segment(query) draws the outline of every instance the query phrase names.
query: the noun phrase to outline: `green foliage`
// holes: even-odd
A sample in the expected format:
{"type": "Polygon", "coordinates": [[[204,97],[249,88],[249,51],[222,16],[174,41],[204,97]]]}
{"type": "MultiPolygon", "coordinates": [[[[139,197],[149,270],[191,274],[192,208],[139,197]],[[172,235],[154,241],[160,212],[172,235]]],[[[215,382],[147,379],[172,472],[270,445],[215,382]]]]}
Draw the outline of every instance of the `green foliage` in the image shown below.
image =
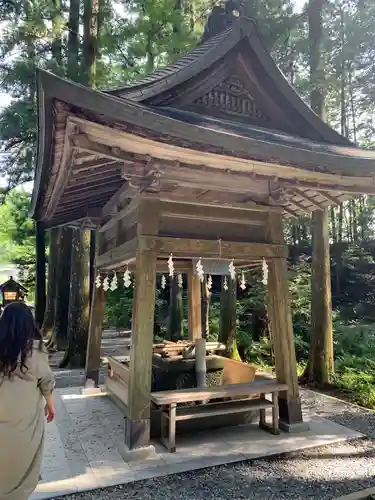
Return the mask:
{"type": "Polygon", "coordinates": [[[6,203],[0,206],[0,262],[16,264],[19,271],[21,280],[26,287],[32,292],[35,286],[35,225],[33,221],[27,217],[30,203],[30,194],[20,188],[9,192],[6,203]]]}
{"type": "Polygon", "coordinates": [[[104,327],[111,327],[125,329],[129,327],[132,314],[132,309],[133,287],[126,289],[123,284],[122,280],[119,280],[118,288],[113,292],[108,292],[104,318],[104,327]]]}

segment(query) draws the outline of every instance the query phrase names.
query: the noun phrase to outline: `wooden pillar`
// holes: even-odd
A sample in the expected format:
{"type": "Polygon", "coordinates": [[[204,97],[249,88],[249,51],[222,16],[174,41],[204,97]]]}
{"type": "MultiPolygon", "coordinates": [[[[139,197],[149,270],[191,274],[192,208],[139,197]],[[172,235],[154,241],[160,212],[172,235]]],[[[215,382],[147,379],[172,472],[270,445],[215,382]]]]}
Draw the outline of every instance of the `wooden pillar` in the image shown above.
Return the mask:
{"type": "Polygon", "coordinates": [[[35,318],[36,322],[40,328],[42,327],[46,304],[46,265],[45,242],[45,236],[43,227],[40,222],[36,222],[36,282],[35,305],[35,318]]]}
{"type": "Polygon", "coordinates": [[[125,444],[130,450],[150,445],[150,400],[151,384],[153,332],[154,322],[156,275],[156,255],[154,251],[137,251],[136,257],[135,287],[133,301],[133,312],[130,365],[130,381],[128,399],[128,414],[125,420],[125,444]]]}
{"type": "Polygon", "coordinates": [[[188,273],[188,336],[189,340],[195,340],[202,337],[202,324],[201,301],[201,284],[199,276],[194,275],[193,263],[191,263],[191,268],[188,273]]]}
{"type": "Polygon", "coordinates": [[[98,288],[94,286],[92,296],[92,300],[90,308],[90,313],[89,332],[86,359],[85,376],[86,382],[93,381],[97,388],[99,384],[100,365],[101,353],[102,326],[107,294],[102,287],[98,288]]]}
{"type": "MultiPolygon", "coordinates": [[[[303,423],[298,383],[297,366],[294,341],[290,297],[287,274],[287,263],[286,258],[268,260],[269,273],[268,278],[269,302],[269,313],[271,325],[272,339],[274,349],[276,376],[278,381],[288,385],[288,391],[279,395],[279,405],[280,427],[287,431],[303,429],[303,423]]],[[[271,243],[284,243],[281,214],[270,214],[270,222],[269,226],[271,243]]]]}
{"type": "MultiPolygon", "coordinates": [[[[150,446],[150,401],[152,369],[152,355],[156,286],[156,264],[157,256],[154,250],[143,250],[138,248],[136,254],[135,289],[134,287],[130,361],[130,380],[128,396],[128,414],[125,420],[125,445],[130,450],[150,446]]],[[[159,200],[144,199],[140,198],[138,213],[137,235],[158,235],[160,206],[159,200]]]]}

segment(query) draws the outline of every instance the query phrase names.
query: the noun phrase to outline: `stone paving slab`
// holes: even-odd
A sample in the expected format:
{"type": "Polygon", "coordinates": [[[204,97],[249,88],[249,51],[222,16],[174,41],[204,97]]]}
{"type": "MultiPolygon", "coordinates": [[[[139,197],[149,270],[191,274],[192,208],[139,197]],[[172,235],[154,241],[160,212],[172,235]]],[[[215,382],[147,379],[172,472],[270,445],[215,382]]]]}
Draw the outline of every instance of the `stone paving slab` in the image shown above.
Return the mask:
{"type": "Polygon", "coordinates": [[[170,455],[163,446],[155,441],[156,456],[142,461],[125,463],[116,447],[124,442],[124,420],[121,411],[105,394],[93,395],[82,395],[79,387],[55,390],[56,421],[47,426],[42,479],[30,500],[40,500],[68,494],[127,483],[187,471],[285,453],[341,442],[351,439],[362,437],[360,433],[319,417],[313,413],[306,415],[311,430],[295,435],[281,433],[278,437],[260,430],[257,426],[245,426],[199,432],[193,435],[177,436],[177,453],[170,455]]]}

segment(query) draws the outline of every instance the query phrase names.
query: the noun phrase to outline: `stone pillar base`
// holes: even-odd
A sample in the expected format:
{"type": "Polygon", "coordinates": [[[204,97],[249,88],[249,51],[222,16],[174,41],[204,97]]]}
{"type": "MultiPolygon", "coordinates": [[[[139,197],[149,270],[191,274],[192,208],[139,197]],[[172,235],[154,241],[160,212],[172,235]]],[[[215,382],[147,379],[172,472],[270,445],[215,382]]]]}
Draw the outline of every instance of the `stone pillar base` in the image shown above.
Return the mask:
{"type": "Polygon", "coordinates": [[[304,432],[309,431],[310,428],[307,422],[292,423],[292,424],[280,420],[279,423],[279,428],[283,431],[292,434],[296,434],[304,432]]]}

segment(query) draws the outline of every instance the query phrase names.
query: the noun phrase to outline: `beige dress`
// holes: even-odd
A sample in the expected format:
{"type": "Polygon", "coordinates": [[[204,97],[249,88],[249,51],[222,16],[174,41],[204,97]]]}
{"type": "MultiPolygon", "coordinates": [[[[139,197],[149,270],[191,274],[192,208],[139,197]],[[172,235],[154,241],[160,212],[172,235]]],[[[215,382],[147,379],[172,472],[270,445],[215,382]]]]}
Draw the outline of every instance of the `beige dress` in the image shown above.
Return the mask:
{"type": "Polygon", "coordinates": [[[44,412],[45,401],[43,396],[54,389],[54,377],[49,367],[47,352],[39,350],[39,342],[34,342],[32,354],[27,361],[28,370],[24,375],[18,367],[12,379],[0,375],[0,500],[26,500],[38,485],[43,450],[44,428],[45,417],[44,412]]]}

